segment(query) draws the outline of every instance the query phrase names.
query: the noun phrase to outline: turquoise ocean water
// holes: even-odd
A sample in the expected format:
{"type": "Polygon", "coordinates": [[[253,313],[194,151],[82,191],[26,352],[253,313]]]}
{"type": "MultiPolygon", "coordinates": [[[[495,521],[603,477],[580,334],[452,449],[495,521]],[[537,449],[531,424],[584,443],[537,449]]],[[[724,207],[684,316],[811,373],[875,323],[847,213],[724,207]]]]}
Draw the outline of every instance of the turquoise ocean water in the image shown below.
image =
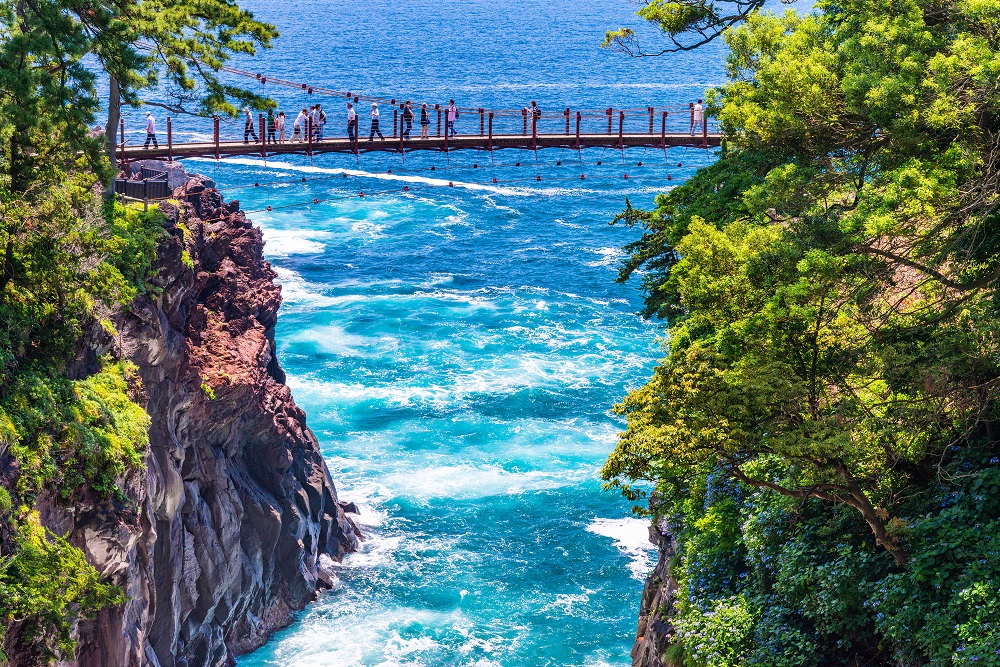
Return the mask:
{"type": "MultiPolygon", "coordinates": [[[[338,584],[263,648],[239,661],[244,666],[588,666],[628,664],[643,577],[652,563],[645,522],[631,517],[627,501],[601,490],[598,472],[622,425],[609,408],[647,377],[659,353],[660,325],[640,320],[637,286],[614,284],[620,249],[637,231],[608,227],[626,199],[648,207],[656,194],[713,158],[706,150],[609,150],[499,153],[496,166],[483,154],[383,155],[299,157],[188,162],[189,168],[213,177],[264,231],[267,257],[278,273],[284,296],[277,332],[279,354],[294,394],[321,442],[342,499],[359,503],[366,542],[338,568],[338,584]]],[[[274,50],[251,63],[255,70],[335,88],[417,100],[457,99],[461,106],[521,107],[533,98],[546,109],[686,104],[722,78],[720,47],[657,59],[635,60],[597,48],[605,29],[629,22],[635,4],[592,0],[438,0],[272,3],[253,1],[248,5],[283,32],[274,50]]],[[[272,90],[287,110],[309,101],[304,94],[272,90]]],[[[478,120],[462,118],[458,129],[470,129],[478,120]]],[[[323,100],[326,108],[340,110],[339,100],[323,100]]]]}

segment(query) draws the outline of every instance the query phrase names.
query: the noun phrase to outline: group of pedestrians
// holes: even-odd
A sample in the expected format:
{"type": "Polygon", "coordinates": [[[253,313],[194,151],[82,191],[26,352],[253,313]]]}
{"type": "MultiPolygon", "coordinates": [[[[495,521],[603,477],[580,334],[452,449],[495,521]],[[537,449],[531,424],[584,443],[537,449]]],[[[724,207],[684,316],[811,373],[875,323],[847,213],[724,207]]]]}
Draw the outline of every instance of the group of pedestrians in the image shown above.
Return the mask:
{"type": "MultiPolygon", "coordinates": [[[[310,132],[312,141],[323,141],[327,115],[318,103],[307,108],[303,107],[294,120],[289,142],[305,142],[310,132]]],[[[286,143],[286,115],[284,111],[275,112],[269,108],[265,121],[267,143],[286,143]]],[[[409,140],[416,115],[410,100],[400,106],[401,114],[400,132],[403,140],[409,140]]],[[[704,102],[700,99],[695,103],[690,103],[691,112],[690,132],[693,137],[697,130],[705,131],[704,102]]],[[[355,142],[359,137],[359,116],[352,103],[347,102],[347,128],[350,141],[355,142]]],[[[457,135],[455,126],[460,114],[453,99],[445,109],[446,136],[453,137],[457,135]]],[[[385,138],[380,128],[380,112],[377,103],[371,103],[369,142],[374,141],[376,133],[383,142],[385,138]]],[[[251,137],[256,144],[260,142],[254,127],[255,123],[249,107],[243,109],[245,123],[243,144],[248,144],[251,137]]],[[[148,149],[150,144],[158,148],[155,119],[150,112],[146,112],[146,140],[143,148],[148,149]]],[[[421,105],[419,121],[421,131],[420,139],[429,138],[430,116],[428,106],[425,102],[421,105]]],[[[541,117],[541,110],[533,99],[525,111],[534,121],[541,117]]]]}
{"type": "MultiPolygon", "coordinates": [[[[319,103],[307,108],[303,107],[294,120],[288,142],[306,142],[310,132],[313,141],[323,141],[327,116],[319,103]]],[[[282,110],[275,114],[273,110],[269,110],[265,119],[268,143],[285,143],[286,114],[282,110]]],[[[400,129],[404,140],[409,140],[416,115],[411,102],[407,101],[400,106],[401,116],[400,129]]],[[[385,137],[380,128],[381,114],[377,103],[371,103],[368,141],[373,141],[376,135],[384,141],[385,137]]],[[[359,137],[359,116],[352,102],[347,102],[347,118],[348,136],[351,141],[357,141],[359,137]]],[[[255,143],[259,142],[254,125],[254,120],[249,108],[244,108],[244,143],[248,143],[251,138],[255,143]]],[[[460,115],[453,99],[446,109],[447,130],[451,137],[456,135],[455,122],[460,115]]],[[[430,115],[427,104],[422,104],[420,111],[421,138],[429,138],[430,115]]]]}

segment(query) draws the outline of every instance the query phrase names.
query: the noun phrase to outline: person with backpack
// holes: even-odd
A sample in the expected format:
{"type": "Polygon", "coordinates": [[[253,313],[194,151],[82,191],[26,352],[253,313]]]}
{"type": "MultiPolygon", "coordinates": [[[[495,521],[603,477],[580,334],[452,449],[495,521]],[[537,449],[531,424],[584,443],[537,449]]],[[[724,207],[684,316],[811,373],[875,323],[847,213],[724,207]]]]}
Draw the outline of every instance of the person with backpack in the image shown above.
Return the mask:
{"type": "Polygon", "coordinates": [[[272,109],[268,109],[266,120],[266,132],[267,142],[272,144],[276,142],[276,120],[272,109]]]}
{"type": "Polygon", "coordinates": [[[528,115],[531,120],[531,127],[533,135],[537,130],[537,123],[540,119],[542,114],[541,109],[537,105],[536,101],[532,100],[528,109],[528,115]]]}
{"type": "Polygon", "coordinates": [[[450,100],[449,105],[446,110],[447,129],[446,130],[452,137],[456,136],[455,123],[459,116],[459,112],[455,104],[454,100],[450,100]]]}
{"type": "Polygon", "coordinates": [[[383,142],[385,138],[379,129],[380,113],[376,103],[372,103],[371,112],[371,124],[369,142],[373,141],[375,133],[377,133],[383,142]]]}
{"type": "Polygon", "coordinates": [[[428,104],[422,103],[420,123],[421,127],[421,138],[424,139],[428,138],[429,134],[430,117],[428,111],[428,104]]]}
{"type": "Polygon", "coordinates": [[[402,133],[402,135],[405,140],[409,140],[414,116],[410,101],[406,101],[403,107],[402,116],[402,120],[405,125],[405,129],[402,133]]]}
{"type": "Polygon", "coordinates": [[[254,127],[254,120],[249,108],[250,107],[244,107],[245,122],[244,139],[243,143],[248,144],[248,139],[251,135],[254,139],[254,143],[261,143],[255,132],[254,127]]]}

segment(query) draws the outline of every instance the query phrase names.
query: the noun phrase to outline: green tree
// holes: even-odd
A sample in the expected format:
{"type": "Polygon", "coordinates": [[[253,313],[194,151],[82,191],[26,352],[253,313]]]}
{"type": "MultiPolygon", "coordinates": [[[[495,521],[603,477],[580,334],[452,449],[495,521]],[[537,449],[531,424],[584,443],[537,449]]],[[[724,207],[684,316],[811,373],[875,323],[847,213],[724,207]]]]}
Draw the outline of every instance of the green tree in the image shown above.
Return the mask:
{"type": "Polygon", "coordinates": [[[675,626],[693,634],[677,638],[692,664],[734,664],[724,656],[705,659],[718,611],[740,619],[741,652],[754,663],[778,664],[777,655],[799,656],[784,665],[821,664],[848,645],[859,660],[876,664],[997,664],[998,628],[984,616],[994,605],[1000,572],[991,547],[972,537],[997,520],[998,507],[989,498],[1000,454],[997,391],[1000,381],[1000,199],[997,194],[1000,147],[1000,4],[994,0],[944,3],[928,0],[827,0],[807,16],[754,14],[727,35],[729,83],[709,93],[710,110],[721,123],[726,144],[717,162],[658,200],[650,212],[627,207],[615,222],[642,230],[619,274],[623,281],[642,270],[647,314],[669,321],[668,349],[649,382],[616,407],[628,423],[602,473],[607,482],[635,501],[655,487],[650,511],[673,524],[681,542],[676,572],[681,586],[675,626]],[[722,503],[739,532],[731,549],[736,561],[707,560],[705,512],[722,503]],[[729,583],[720,592],[705,582],[712,576],[729,583]]]}

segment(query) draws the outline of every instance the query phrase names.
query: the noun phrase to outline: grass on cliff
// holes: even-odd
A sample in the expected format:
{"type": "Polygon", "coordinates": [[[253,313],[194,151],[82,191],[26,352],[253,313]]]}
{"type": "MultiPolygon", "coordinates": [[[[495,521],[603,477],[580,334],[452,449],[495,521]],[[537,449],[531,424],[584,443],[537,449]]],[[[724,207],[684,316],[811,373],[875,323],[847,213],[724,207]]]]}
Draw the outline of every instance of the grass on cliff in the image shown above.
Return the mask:
{"type": "Polygon", "coordinates": [[[0,665],[5,661],[4,649],[43,663],[72,653],[71,629],[75,620],[124,600],[118,588],[104,582],[80,550],[42,526],[33,506],[43,493],[52,502],[69,506],[80,502],[122,508],[131,502],[119,485],[141,468],[150,418],[136,401],[143,393],[135,365],[113,358],[116,342],[115,317],[145,290],[162,236],[164,216],[155,209],[145,212],[102,201],[93,175],[82,171],[49,188],[31,207],[7,205],[4,214],[22,216],[11,237],[13,278],[0,291],[0,462],[4,485],[0,490],[0,629],[4,634],[0,650],[0,665]],[[77,356],[86,353],[85,338],[103,338],[112,351],[98,361],[99,370],[83,377],[68,376],[77,356]]]}

